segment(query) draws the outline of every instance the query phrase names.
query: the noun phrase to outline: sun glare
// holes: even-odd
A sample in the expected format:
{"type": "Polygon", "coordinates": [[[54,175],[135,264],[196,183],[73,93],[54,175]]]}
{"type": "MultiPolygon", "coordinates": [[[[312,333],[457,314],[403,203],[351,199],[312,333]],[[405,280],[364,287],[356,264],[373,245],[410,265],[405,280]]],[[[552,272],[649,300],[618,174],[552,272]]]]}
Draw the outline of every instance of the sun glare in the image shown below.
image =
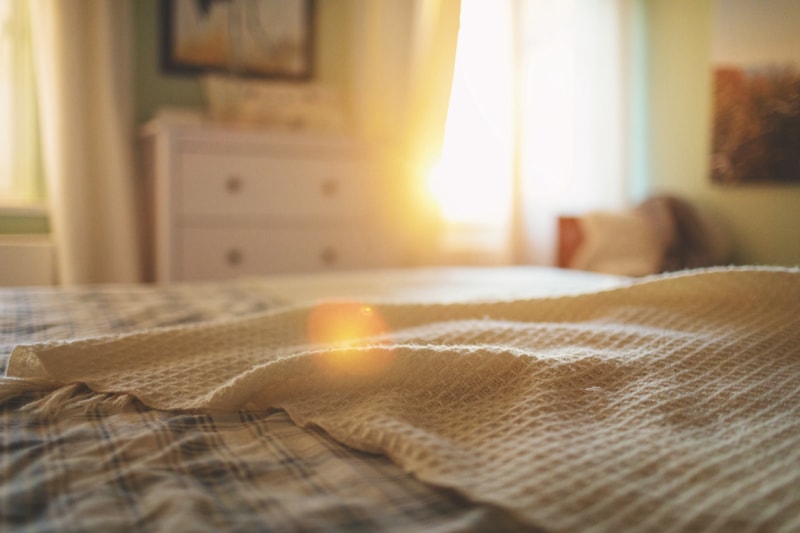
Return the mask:
{"type": "Polygon", "coordinates": [[[393,355],[387,344],[388,327],[382,316],[374,307],[353,301],[334,301],[317,304],[312,310],[307,321],[307,336],[311,344],[327,346],[329,350],[320,360],[328,372],[362,375],[372,375],[380,373],[390,365],[393,359],[393,355]]]}
{"type": "Polygon", "coordinates": [[[461,23],[452,90],[441,160],[429,176],[430,189],[439,204],[444,219],[448,222],[458,224],[500,225],[506,222],[509,214],[512,182],[513,132],[513,99],[511,38],[509,34],[510,14],[506,3],[496,3],[479,0],[463,0],[461,11],[461,23]]]}

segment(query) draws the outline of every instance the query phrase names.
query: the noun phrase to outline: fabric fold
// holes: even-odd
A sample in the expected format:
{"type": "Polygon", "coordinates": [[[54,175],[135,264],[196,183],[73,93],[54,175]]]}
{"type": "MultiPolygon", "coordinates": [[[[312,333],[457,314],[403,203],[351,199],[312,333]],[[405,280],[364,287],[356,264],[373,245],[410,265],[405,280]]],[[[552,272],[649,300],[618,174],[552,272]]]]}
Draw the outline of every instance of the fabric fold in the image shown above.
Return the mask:
{"type": "Polygon", "coordinates": [[[285,409],[298,425],[321,427],[335,439],[354,448],[385,455],[424,481],[457,489],[473,500],[495,504],[544,529],[651,530],[669,524],[680,530],[734,527],[775,529],[800,527],[795,510],[800,506],[800,414],[800,270],[734,267],[656,276],[619,288],[570,296],[524,300],[446,304],[328,304],[331,317],[319,319],[315,306],[291,309],[211,324],[151,331],[123,336],[17,347],[9,363],[6,383],[84,383],[98,393],[127,393],[153,408],[217,411],[285,409]],[[322,324],[318,333],[309,324],[322,324]]]}

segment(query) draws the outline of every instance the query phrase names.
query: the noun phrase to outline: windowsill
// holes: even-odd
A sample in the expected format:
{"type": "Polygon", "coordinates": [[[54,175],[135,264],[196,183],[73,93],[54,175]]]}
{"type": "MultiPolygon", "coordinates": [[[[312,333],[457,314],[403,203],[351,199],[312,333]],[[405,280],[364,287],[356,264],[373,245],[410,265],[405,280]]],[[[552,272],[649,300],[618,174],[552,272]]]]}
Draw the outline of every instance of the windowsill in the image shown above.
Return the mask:
{"type": "Polygon", "coordinates": [[[5,217],[43,217],[48,215],[48,210],[46,204],[22,204],[4,203],[0,202],[0,216],[5,217]]]}

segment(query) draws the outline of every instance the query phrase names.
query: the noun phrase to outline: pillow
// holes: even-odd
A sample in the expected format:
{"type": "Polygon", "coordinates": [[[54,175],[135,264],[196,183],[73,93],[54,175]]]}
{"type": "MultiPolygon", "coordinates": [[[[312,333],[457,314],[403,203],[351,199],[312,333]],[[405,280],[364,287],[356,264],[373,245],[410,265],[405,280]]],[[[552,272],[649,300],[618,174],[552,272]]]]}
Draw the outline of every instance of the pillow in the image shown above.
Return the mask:
{"type": "Polygon", "coordinates": [[[609,274],[629,276],[642,276],[658,273],[661,269],[663,257],[663,245],[647,217],[636,211],[608,212],[596,211],[587,213],[580,218],[580,223],[583,240],[577,249],[569,266],[573,268],[609,274]]]}

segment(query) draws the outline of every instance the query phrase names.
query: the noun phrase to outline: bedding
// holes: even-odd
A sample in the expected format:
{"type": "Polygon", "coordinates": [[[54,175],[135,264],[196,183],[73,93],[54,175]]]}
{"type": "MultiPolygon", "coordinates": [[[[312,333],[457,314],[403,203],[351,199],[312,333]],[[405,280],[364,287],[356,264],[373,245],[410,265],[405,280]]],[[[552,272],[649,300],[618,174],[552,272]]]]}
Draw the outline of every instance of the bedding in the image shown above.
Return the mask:
{"type": "Polygon", "coordinates": [[[6,290],[0,294],[5,372],[2,384],[0,495],[4,527],[41,530],[312,530],[441,531],[798,530],[800,517],[800,272],[791,269],[735,268],[689,271],[636,280],[545,269],[523,268],[402,271],[248,280],[201,285],[6,290]]]}
{"type": "Polygon", "coordinates": [[[712,216],[699,210],[686,199],[669,195],[656,195],[648,198],[633,208],[611,211],[591,211],[579,216],[562,216],[559,220],[559,265],[584,270],[622,275],[635,276],[728,264],[732,255],[732,246],[730,237],[724,226],[712,216]]]}

